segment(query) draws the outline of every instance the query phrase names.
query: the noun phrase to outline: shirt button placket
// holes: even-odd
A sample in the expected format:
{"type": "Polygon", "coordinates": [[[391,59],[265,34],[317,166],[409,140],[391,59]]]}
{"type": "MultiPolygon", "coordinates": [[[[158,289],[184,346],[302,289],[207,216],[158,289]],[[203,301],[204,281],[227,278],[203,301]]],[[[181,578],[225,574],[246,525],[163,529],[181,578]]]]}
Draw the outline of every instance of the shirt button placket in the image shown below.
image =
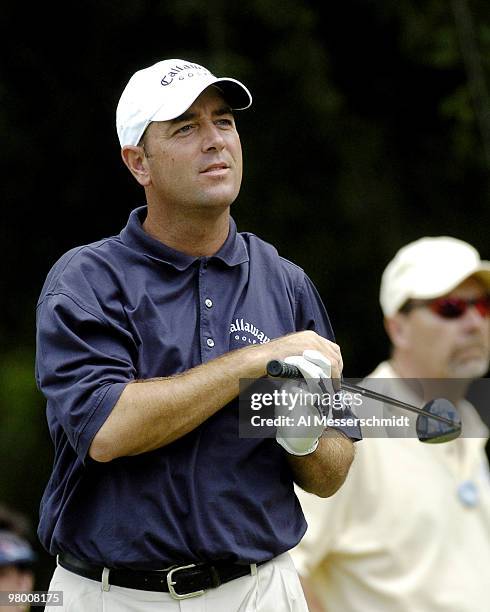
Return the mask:
{"type": "Polygon", "coordinates": [[[211,324],[210,312],[213,306],[213,301],[209,296],[207,277],[209,273],[207,260],[203,258],[200,263],[199,276],[199,299],[200,329],[201,351],[202,362],[206,362],[215,356],[213,350],[216,344],[211,324]]]}

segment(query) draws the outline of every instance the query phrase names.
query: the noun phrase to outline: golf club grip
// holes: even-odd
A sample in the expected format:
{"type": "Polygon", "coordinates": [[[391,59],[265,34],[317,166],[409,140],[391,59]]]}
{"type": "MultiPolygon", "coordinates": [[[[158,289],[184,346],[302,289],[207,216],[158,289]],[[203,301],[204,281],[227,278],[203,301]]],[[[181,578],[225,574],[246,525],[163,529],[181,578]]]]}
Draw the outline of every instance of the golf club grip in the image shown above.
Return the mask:
{"type": "Polygon", "coordinates": [[[267,374],[272,377],[287,378],[293,379],[304,378],[300,370],[297,366],[290,364],[284,362],[279,360],[272,360],[267,363],[267,374]]]}

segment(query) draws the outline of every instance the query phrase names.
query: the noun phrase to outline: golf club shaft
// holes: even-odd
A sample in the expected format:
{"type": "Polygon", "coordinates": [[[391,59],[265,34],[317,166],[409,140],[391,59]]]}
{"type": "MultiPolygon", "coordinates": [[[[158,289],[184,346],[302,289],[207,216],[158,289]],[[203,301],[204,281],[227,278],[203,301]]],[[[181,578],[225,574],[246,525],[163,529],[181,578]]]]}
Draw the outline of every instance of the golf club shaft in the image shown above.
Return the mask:
{"type": "MultiPolygon", "coordinates": [[[[352,383],[347,383],[341,379],[341,389],[345,390],[360,393],[365,397],[389,404],[444,423],[453,427],[458,426],[458,424],[451,420],[444,417],[427,412],[422,409],[412,405],[390,397],[365,388],[352,383]]],[[[300,370],[296,366],[277,360],[268,361],[267,368],[267,374],[273,377],[286,378],[304,378],[300,370]]]]}

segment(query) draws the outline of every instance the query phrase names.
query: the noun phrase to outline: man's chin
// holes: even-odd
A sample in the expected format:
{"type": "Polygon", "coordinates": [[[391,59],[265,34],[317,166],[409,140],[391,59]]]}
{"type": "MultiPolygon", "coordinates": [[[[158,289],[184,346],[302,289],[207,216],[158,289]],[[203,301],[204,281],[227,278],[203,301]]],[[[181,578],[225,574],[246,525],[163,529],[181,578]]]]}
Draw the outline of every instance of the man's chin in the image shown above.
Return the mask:
{"type": "Polygon", "coordinates": [[[211,208],[227,208],[235,201],[238,195],[238,189],[231,189],[223,186],[212,190],[207,190],[202,192],[197,200],[200,206],[211,208]]]}
{"type": "Polygon", "coordinates": [[[461,378],[474,379],[483,377],[489,371],[489,363],[487,359],[480,358],[482,359],[474,359],[459,363],[453,365],[451,374],[452,378],[461,378]]]}

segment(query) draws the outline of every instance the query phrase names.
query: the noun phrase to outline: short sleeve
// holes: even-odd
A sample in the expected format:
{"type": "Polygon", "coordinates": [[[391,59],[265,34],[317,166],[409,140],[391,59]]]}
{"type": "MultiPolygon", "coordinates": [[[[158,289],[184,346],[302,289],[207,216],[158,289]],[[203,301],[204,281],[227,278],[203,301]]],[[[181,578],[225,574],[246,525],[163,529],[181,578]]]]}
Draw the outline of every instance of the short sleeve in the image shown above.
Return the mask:
{"type": "Polygon", "coordinates": [[[135,348],[127,330],[113,322],[108,322],[100,315],[79,304],[67,294],[50,294],[37,307],[37,334],[36,379],[39,388],[48,401],[48,419],[56,419],[63,429],[70,443],[83,462],[93,438],[107,418],[127,383],[135,378],[134,356],[135,348]]]}
{"type": "Polygon", "coordinates": [[[314,285],[308,276],[304,273],[301,285],[298,290],[296,308],[296,331],[311,330],[315,331],[320,335],[332,341],[335,341],[333,330],[325,307],[314,285]]]}

